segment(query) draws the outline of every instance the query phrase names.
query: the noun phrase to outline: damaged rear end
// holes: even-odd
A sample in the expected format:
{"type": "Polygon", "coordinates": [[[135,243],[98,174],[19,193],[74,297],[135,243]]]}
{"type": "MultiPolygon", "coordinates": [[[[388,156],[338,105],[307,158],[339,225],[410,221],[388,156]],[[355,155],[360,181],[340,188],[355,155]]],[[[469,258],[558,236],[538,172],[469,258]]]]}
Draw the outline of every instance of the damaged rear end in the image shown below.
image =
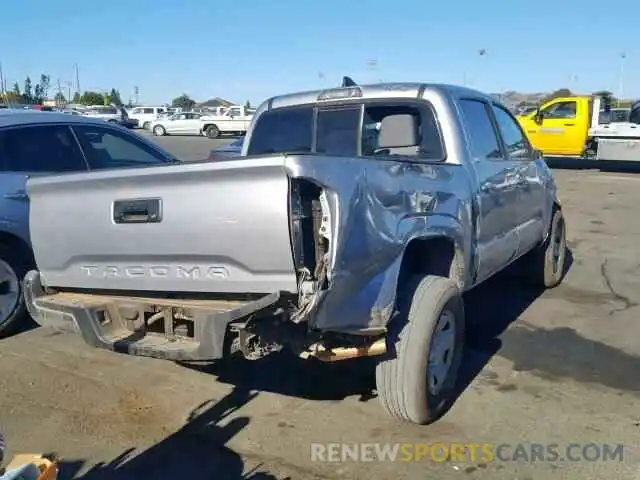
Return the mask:
{"type": "Polygon", "coordinates": [[[325,189],[313,182],[290,175],[284,155],[215,163],[200,163],[55,176],[29,180],[28,188],[31,204],[30,229],[38,271],[29,272],[25,280],[25,295],[31,316],[40,324],[78,333],[91,345],[125,353],[176,360],[211,360],[240,350],[248,358],[257,358],[287,345],[302,353],[323,336],[312,329],[309,320],[328,284],[332,239],[332,214],[325,189]]]}

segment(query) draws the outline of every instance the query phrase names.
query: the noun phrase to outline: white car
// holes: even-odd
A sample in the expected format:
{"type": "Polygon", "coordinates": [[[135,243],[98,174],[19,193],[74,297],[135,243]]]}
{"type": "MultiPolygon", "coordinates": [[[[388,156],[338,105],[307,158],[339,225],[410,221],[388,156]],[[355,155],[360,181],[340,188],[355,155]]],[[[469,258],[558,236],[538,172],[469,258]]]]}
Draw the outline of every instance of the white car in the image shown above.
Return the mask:
{"type": "Polygon", "coordinates": [[[139,127],[146,129],[148,129],[153,121],[160,115],[168,111],[168,108],[164,107],[150,106],[152,107],[137,107],[133,108],[129,114],[129,118],[137,120],[139,127]]]}
{"type": "Polygon", "coordinates": [[[203,123],[201,114],[193,112],[186,112],[184,113],[178,113],[171,116],[158,118],[152,121],[149,127],[153,134],[157,136],[161,136],[170,134],[185,135],[203,135],[203,123]]]}

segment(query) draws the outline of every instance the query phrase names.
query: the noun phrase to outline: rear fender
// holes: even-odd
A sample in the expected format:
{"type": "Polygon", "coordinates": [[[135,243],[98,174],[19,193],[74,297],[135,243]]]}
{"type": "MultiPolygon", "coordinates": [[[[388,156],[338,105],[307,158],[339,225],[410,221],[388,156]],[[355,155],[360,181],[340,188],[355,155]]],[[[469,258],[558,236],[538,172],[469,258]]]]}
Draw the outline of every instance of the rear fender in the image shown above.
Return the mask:
{"type": "Polygon", "coordinates": [[[405,260],[412,261],[408,252],[416,242],[433,242],[434,247],[441,240],[453,245],[453,250],[452,267],[447,273],[457,281],[462,290],[469,281],[470,246],[464,244],[470,236],[465,234],[464,227],[452,216],[436,214],[423,217],[409,217],[400,224],[399,238],[407,239],[393,248],[387,248],[369,259],[370,270],[361,272],[359,276],[346,273],[334,272],[331,288],[321,293],[316,313],[312,321],[312,326],[318,329],[349,333],[372,334],[383,332],[394,311],[396,298],[405,260]]]}

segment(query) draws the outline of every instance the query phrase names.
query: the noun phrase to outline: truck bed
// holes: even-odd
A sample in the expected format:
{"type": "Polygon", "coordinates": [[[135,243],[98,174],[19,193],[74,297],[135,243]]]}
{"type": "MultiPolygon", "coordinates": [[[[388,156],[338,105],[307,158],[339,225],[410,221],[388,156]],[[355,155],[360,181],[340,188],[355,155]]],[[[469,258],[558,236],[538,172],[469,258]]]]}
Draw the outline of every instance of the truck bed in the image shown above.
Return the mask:
{"type": "Polygon", "coordinates": [[[30,231],[36,261],[44,283],[49,287],[108,290],[241,293],[297,292],[297,286],[289,233],[289,185],[282,155],[216,163],[194,163],[144,168],[108,170],[29,179],[27,189],[30,200],[30,231]]]}

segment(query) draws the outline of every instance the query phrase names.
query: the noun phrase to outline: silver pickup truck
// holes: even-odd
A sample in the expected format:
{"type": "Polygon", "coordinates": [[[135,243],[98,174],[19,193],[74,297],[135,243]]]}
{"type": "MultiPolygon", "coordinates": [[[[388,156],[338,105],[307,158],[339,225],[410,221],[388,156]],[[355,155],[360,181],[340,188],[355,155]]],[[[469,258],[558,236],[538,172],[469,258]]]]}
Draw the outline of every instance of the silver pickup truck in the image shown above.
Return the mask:
{"type": "Polygon", "coordinates": [[[217,359],[240,352],[251,360],[288,346],[300,356],[329,361],[377,355],[377,394],[390,415],[420,424],[432,422],[450,402],[462,355],[465,320],[462,294],[517,260],[528,280],[554,288],[562,279],[566,246],[565,225],[552,174],[526,138],[514,117],[496,100],[477,91],[453,86],[406,83],[346,87],[274,97],[264,102],[255,115],[237,160],[94,172],[33,179],[28,182],[31,211],[30,229],[38,269],[25,278],[25,294],[30,313],[40,325],[79,332],[89,345],[124,353],[184,361],[217,359]]]}

